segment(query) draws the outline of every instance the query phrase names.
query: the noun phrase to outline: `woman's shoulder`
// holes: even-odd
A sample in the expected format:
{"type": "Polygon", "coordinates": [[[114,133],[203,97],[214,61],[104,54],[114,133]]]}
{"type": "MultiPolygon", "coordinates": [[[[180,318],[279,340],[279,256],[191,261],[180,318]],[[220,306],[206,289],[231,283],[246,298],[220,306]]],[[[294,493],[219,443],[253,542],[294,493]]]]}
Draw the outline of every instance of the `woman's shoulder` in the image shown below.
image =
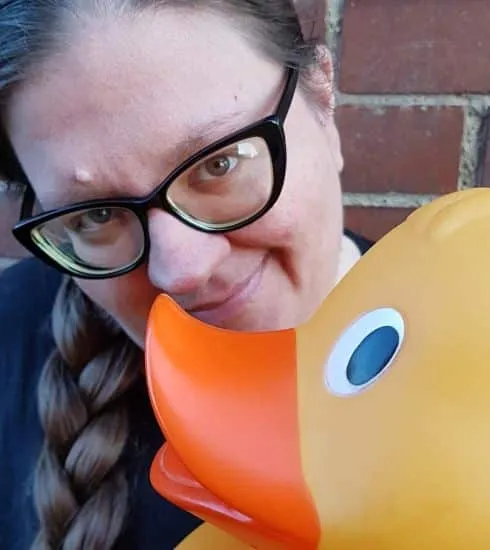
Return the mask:
{"type": "Polygon", "coordinates": [[[54,345],[51,334],[50,314],[61,279],[61,275],[35,258],[27,258],[4,270],[0,276],[0,385],[5,396],[0,402],[0,412],[10,399],[31,399],[32,383],[37,379],[44,361],[54,345]]]}
{"type": "Polygon", "coordinates": [[[11,326],[14,320],[27,323],[31,323],[47,312],[53,304],[56,293],[61,281],[61,274],[35,258],[27,258],[16,263],[2,272],[0,276],[0,319],[7,321],[8,317],[12,318],[11,326]]]}
{"type": "Polygon", "coordinates": [[[345,228],[341,245],[337,277],[337,283],[352,269],[361,257],[361,256],[365,254],[374,243],[363,237],[345,228]]]}
{"type": "Polygon", "coordinates": [[[2,392],[0,403],[0,469],[3,473],[0,482],[0,494],[6,496],[0,504],[0,548],[27,548],[35,527],[35,518],[32,503],[32,474],[42,441],[42,432],[37,413],[37,385],[43,364],[54,346],[50,325],[50,314],[61,278],[57,272],[35,259],[26,259],[3,271],[0,277],[0,385],[2,392]]]}
{"type": "Polygon", "coordinates": [[[4,396],[0,403],[0,423],[5,417],[6,410],[11,415],[13,411],[23,407],[26,413],[35,399],[36,386],[44,362],[54,346],[51,329],[50,314],[61,279],[61,275],[38,260],[29,258],[21,261],[4,271],[0,276],[0,384],[4,396]]]}
{"type": "Polygon", "coordinates": [[[346,228],[344,231],[344,235],[354,243],[359,250],[361,255],[365,254],[375,243],[363,236],[353,231],[346,228]]]}
{"type": "MultiPolygon", "coordinates": [[[[50,314],[61,278],[59,274],[35,259],[26,259],[5,270],[0,276],[0,386],[2,390],[2,398],[0,402],[0,438],[9,447],[17,440],[16,431],[31,431],[36,429],[32,421],[37,418],[36,401],[36,387],[42,367],[54,344],[51,334],[50,314]]],[[[6,458],[0,456],[0,462],[6,458]]]]}
{"type": "Polygon", "coordinates": [[[32,354],[37,351],[44,352],[45,344],[51,347],[50,315],[57,291],[61,281],[61,275],[55,270],[47,266],[35,258],[28,258],[17,263],[3,272],[0,277],[0,379],[4,378],[2,364],[7,361],[12,366],[22,361],[27,353],[32,360],[32,354]]]}

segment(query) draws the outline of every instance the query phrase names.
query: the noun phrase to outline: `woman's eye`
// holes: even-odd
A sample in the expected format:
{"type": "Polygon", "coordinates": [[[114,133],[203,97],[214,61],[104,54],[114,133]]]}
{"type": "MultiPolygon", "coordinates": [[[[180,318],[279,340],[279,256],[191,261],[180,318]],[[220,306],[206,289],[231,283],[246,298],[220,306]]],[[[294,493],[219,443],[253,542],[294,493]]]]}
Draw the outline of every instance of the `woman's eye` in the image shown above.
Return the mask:
{"type": "Polygon", "coordinates": [[[205,181],[226,176],[235,169],[239,161],[237,157],[229,155],[221,155],[209,159],[199,167],[198,174],[199,179],[205,181]]]}
{"type": "Polygon", "coordinates": [[[230,148],[216,152],[214,156],[208,158],[198,166],[192,177],[193,183],[197,183],[211,181],[218,179],[223,178],[232,174],[238,169],[241,162],[255,159],[259,156],[259,152],[256,146],[253,142],[244,141],[234,145],[230,148]]]}
{"type": "Polygon", "coordinates": [[[107,224],[113,220],[114,216],[113,208],[102,208],[87,211],[70,219],[69,227],[74,231],[98,231],[102,225],[107,224]]]}
{"type": "Polygon", "coordinates": [[[95,210],[91,210],[86,214],[91,221],[97,224],[102,224],[106,223],[111,220],[113,214],[112,209],[99,209],[95,210]]]}

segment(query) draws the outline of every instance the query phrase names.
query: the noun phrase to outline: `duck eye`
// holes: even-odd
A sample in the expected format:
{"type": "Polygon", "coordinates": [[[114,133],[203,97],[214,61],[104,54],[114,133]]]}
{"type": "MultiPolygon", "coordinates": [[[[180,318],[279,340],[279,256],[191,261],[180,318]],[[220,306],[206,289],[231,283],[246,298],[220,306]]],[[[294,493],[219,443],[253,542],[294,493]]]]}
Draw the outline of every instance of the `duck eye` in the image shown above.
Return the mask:
{"type": "Polygon", "coordinates": [[[386,371],[398,354],[404,339],[404,321],[399,312],[390,308],[381,308],[364,314],[346,329],[335,344],[331,353],[327,360],[325,370],[325,384],[331,393],[341,396],[346,396],[359,393],[377,381],[386,371]]]}

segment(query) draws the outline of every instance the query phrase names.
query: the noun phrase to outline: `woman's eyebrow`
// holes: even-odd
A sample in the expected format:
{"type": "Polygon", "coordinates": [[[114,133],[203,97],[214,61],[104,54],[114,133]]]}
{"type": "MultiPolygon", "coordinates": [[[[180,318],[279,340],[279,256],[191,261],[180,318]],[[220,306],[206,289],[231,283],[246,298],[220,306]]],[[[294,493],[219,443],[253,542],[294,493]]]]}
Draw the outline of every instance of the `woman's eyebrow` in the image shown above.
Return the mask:
{"type": "MultiPolygon", "coordinates": [[[[250,124],[250,113],[246,111],[236,111],[223,116],[217,117],[186,131],[184,139],[172,146],[163,148],[162,155],[166,157],[165,165],[171,167],[168,173],[162,175],[162,181],[183,162],[194,154],[218,140],[250,124]]],[[[115,195],[108,189],[102,190],[96,185],[102,183],[96,177],[89,183],[81,183],[73,176],[65,180],[66,185],[61,190],[57,189],[49,190],[45,196],[46,206],[50,209],[56,209],[71,204],[88,200],[87,193],[92,194],[91,198],[104,198],[121,196],[126,197],[128,193],[119,193],[115,195]]]]}
{"type": "Polygon", "coordinates": [[[193,155],[214,142],[247,126],[251,122],[246,120],[251,114],[245,111],[237,111],[210,120],[205,123],[195,126],[187,131],[184,139],[180,142],[166,151],[166,155],[173,160],[175,167],[182,162],[193,155]]]}

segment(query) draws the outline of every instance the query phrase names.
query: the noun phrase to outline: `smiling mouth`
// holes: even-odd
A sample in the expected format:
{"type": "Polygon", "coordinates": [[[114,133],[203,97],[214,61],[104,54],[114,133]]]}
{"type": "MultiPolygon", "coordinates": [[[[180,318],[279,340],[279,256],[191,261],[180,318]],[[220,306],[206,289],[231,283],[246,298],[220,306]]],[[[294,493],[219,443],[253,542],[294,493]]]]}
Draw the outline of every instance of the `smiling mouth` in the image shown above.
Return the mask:
{"type": "Polygon", "coordinates": [[[232,317],[234,317],[240,313],[249,301],[259,287],[269,257],[267,254],[256,270],[244,281],[235,286],[230,296],[220,302],[211,303],[187,310],[194,317],[208,324],[219,324],[232,317]]]}

